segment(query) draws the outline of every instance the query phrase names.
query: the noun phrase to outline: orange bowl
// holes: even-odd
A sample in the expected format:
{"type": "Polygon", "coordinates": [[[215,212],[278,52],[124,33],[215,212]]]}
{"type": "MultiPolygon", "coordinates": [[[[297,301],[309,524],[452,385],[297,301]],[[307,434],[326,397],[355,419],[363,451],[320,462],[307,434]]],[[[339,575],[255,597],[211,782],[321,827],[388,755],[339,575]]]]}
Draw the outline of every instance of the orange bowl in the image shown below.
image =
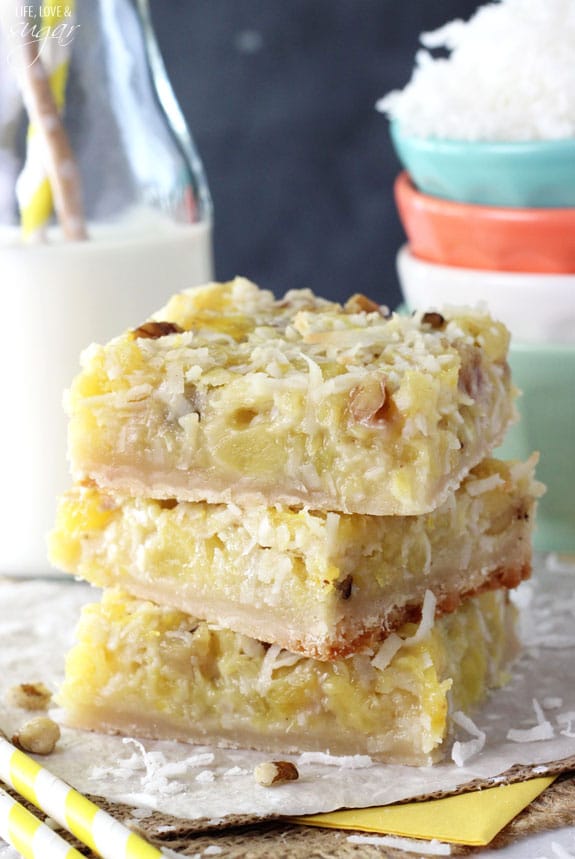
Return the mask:
{"type": "Polygon", "coordinates": [[[405,171],[396,178],[394,190],[397,207],[413,255],[427,261],[450,266],[510,272],[575,274],[575,208],[555,209],[529,209],[494,207],[454,202],[421,193],[415,187],[405,171]]]}

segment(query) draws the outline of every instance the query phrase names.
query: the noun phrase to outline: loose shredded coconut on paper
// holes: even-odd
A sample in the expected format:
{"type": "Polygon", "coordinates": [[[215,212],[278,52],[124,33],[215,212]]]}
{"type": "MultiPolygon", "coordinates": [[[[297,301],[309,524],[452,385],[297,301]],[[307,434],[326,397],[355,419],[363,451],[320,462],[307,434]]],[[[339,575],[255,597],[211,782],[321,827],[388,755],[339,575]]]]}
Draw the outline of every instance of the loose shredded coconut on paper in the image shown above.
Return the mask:
{"type": "Polygon", "coordinates": [[[568,711],[564,713],[558,714],[556,718],[557,722],[561,729],[560,734],[571,739],[575,737],[575,732],[573,726],[575,722],[575,712],[571,711],[568,711]]]}
{"type": "MultiPolygon", "coordinates": [[[[160,751],[147,752],[144,746],[140,741],[133,738],[125,737],[122,743],[135,745],[141,755],[134,755],[122,762],[127,770],[135,771],[143,767],[145,772],[141,779],[142,788],[151,793],[160,793],[166,795],[172,795],[186,790],[186,785],[176,781],[170,781],[176,776],[185,776],[190,769],[206,766],[214,762],[215,756],[213,752],[195,753],[180,761],[171,762],[167,760],[166,756],[160,751]]],[[[212,771],[205,771],[196,776],[196,781],[211,781],[214,777],[212,771]],[[208,777],[200,778],[207,774],[208,777]]]]}
{"type": "Polygon", "coordinates": [[[374,763],[370,756],[366,755],[336,756],[321,752],[304,752],[299,756],[298,765],[303,766],[307,764],[320,764],[339,767],[346,769],[357,769],[369,767],[374,763]]]}
{"type": "Polygon", "coordinates": [[[215,777],[213,771],[209,770],[204,770],[195,777],[195,781],[199,783],[209,783],[214,781],[215,777]]]}
{"type": "Polygon", "coordinates": [[[511,141],[549,140],[575,137],[575,64],[572,59],[575,40],[575,4],[570,0],[502,0],[482,6],[467,22],[455,19],[435,31],[420,36],[424,49],[417,51],[412,78],[403,90],[392,91],[377,102],[376,108],[399,122],[404,132],[419,137],[432,137],[456,140],[511,141]],[[448,50],[449,57],[434,57],[431,52],[439,47],[448,50]]]}
{"type": "Polygon", "coordinates": [[[223,775],[227,778],[228,777],[241,776],[248,774],[249,770],[238,766],[234,766],[224,771],[223,775]]]}
{"type": "Polygon", "coordinates": [[[556,735],[553,727],[549,721],[545,718],[543,711],[537,699],[533,699],[532,703],[537,721],[536,725],[527,729],[510,729],[507,733],[507,739],[516,742],[532,742],[551,739],[556,735]]]}
{"type": "Polygon", "coordinates": [[[554,573],[563,573],[572,574],[575,570],[575,564],[572,556],[563,556],[554,552],[548,554],[545,559],[545,566],[548,571],[554,573]]]}
{"type": "Polygon", "coordinates": [[[430,855],[451,855],[451,846],[435,839],[428,841],[390,836],[383,836],[351,835],[347,837],[347,841],[351,843],[378,846],[386,846],[412,853],[424,853],[430,855]]]}
{"type": "Polygon", "coordinates": [[[139,820],[148,818],[153,815],[153,811],[149,808],[135,808],[131,811],[131,815],[134,819],[139,820]]]}
{"type": "Polygon", "coordinates": [[[552,848],[555,859],[575,859],[575,854],[568,851],[561,845],[557,842],[552,842],[552,848]]]}
{"type": "Polygon", "coordinates": [[[480,730],[470,718],[460,711],[453,713],[453,721],[474,738],[465,742],[458,741],[454,742],[452,749],[451,756],[456,766],[461,767],[472,757],[480,752],[485,745],[486,739],[486,733],[480,730]]]}

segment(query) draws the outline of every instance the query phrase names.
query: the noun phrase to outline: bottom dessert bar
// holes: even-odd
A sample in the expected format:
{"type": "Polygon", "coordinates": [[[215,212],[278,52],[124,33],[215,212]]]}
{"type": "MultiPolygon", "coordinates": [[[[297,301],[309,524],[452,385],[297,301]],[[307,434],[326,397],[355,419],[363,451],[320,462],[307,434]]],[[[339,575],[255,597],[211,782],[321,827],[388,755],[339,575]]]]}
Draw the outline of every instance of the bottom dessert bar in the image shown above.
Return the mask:
{"type": "Polygon", "coordinates": [[[381,761],[419,765],[434,762],[445,754],[454,711],[469,712],[491,689],[505,682],[507,666],[518,651],[514,609],[504,588],[467,599],[457,610],[434,620],[435,598],[428,591],[420,624],[405,624],[397,634],[393,634],[377,649],[330,662],[320,662],[198,620],[179,611],[132,598],[117,590],[105,591],[101,603],[85,606],[77,633],[78,642],[68,656],[60,700],[69,726],[104,732],[260,749],[282,754],[318,750],[340,755],[367,754],[381,761]]]}

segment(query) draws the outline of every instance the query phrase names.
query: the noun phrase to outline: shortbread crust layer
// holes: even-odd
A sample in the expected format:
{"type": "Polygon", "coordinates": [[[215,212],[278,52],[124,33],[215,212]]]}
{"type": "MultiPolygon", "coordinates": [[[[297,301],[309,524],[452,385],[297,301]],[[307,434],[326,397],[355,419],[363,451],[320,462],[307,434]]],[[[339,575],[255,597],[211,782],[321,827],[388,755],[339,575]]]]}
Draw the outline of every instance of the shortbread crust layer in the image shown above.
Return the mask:
{"type": "Polygon", "coordinates": [[[151,321],[103,346],[92,346],[83,355],[83,367],[68,396],[70,459],[75,476],[128,495],[253,506],[280,503],[317,509],[377,515],[417,515],[435,509],[455,490],[467,472],[498,444],[515,415],[507,358],[509,335],[504,327],[479,310],[446,308],[445,312],[386,317],[372,302],[355,296],[344,307],[318,298],[308,290],[290,291],[281,301],[243,279],[226,284],[213,284],[176,295],[151,321]]]}
{"type": "Polygon", "coordinates": [[[67,658],[66,678],[59,697],[69,725],[79,728],[141,736],[266,749],[278,753],[318,750],[339,754],[369,754],[375,759],[420,765],[436,760],[444,754],[453,711],[468,711],[505,679],[505,667],[516,652],[515,613],[502,589],[469,599],[456,611],[433,622],[427,609],[419,628],[410,623],[401,629],[393,651],[377,651],[322,664],[201,621],[175,610],[132,599],[119,591],[105,591],[101,604],[85,606],[77,633],[78,642],[67,658]]]}
{"type": "Polygon", "coordinates": [[[118,586],[134,596],[166,604],[250,636],[323,660],[346,655],[381,639],[408,620],[417,620],[426,589],[434,592],[440,613],[453,610],[463,598],[482,590],[504,586],[513,587],[530,572],[532,521],[540,485],[532,479],[536,456],[526,463],[485,460],[472,471],[455,494],[435,512],[420,517],[383,517],[315,512],[279,507],[241,509],[233,505],[216,505],[119,497],[94,487],[75,487],[60,502],[57,525],[50,539],[52,563],[100,587],[118,586]]]}

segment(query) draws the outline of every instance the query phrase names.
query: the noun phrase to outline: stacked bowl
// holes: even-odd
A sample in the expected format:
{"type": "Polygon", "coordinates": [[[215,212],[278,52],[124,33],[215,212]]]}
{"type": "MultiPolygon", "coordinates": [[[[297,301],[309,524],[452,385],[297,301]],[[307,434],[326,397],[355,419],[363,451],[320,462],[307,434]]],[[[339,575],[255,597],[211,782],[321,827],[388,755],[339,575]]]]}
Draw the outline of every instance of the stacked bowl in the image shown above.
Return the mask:
{"type": "Polygon", "coordinates": [[[541,454],[538,476],[549,488],[540,505],[535,544],[542,551],[575,552],[575,139],[508,142],[458,141],[404,134],[398,121],[391,122],[393,144],[405,169],[395,181],[395,199],[408,242],[398,253],[398,272],[407,309],[486,303],[493,315],[506,323],[512,333],[511,364],[515,381],[523,393],[518,405],[522,420],[510,433],[500,453],[507,458],[525,458],[535,449],[541,454]]]}

